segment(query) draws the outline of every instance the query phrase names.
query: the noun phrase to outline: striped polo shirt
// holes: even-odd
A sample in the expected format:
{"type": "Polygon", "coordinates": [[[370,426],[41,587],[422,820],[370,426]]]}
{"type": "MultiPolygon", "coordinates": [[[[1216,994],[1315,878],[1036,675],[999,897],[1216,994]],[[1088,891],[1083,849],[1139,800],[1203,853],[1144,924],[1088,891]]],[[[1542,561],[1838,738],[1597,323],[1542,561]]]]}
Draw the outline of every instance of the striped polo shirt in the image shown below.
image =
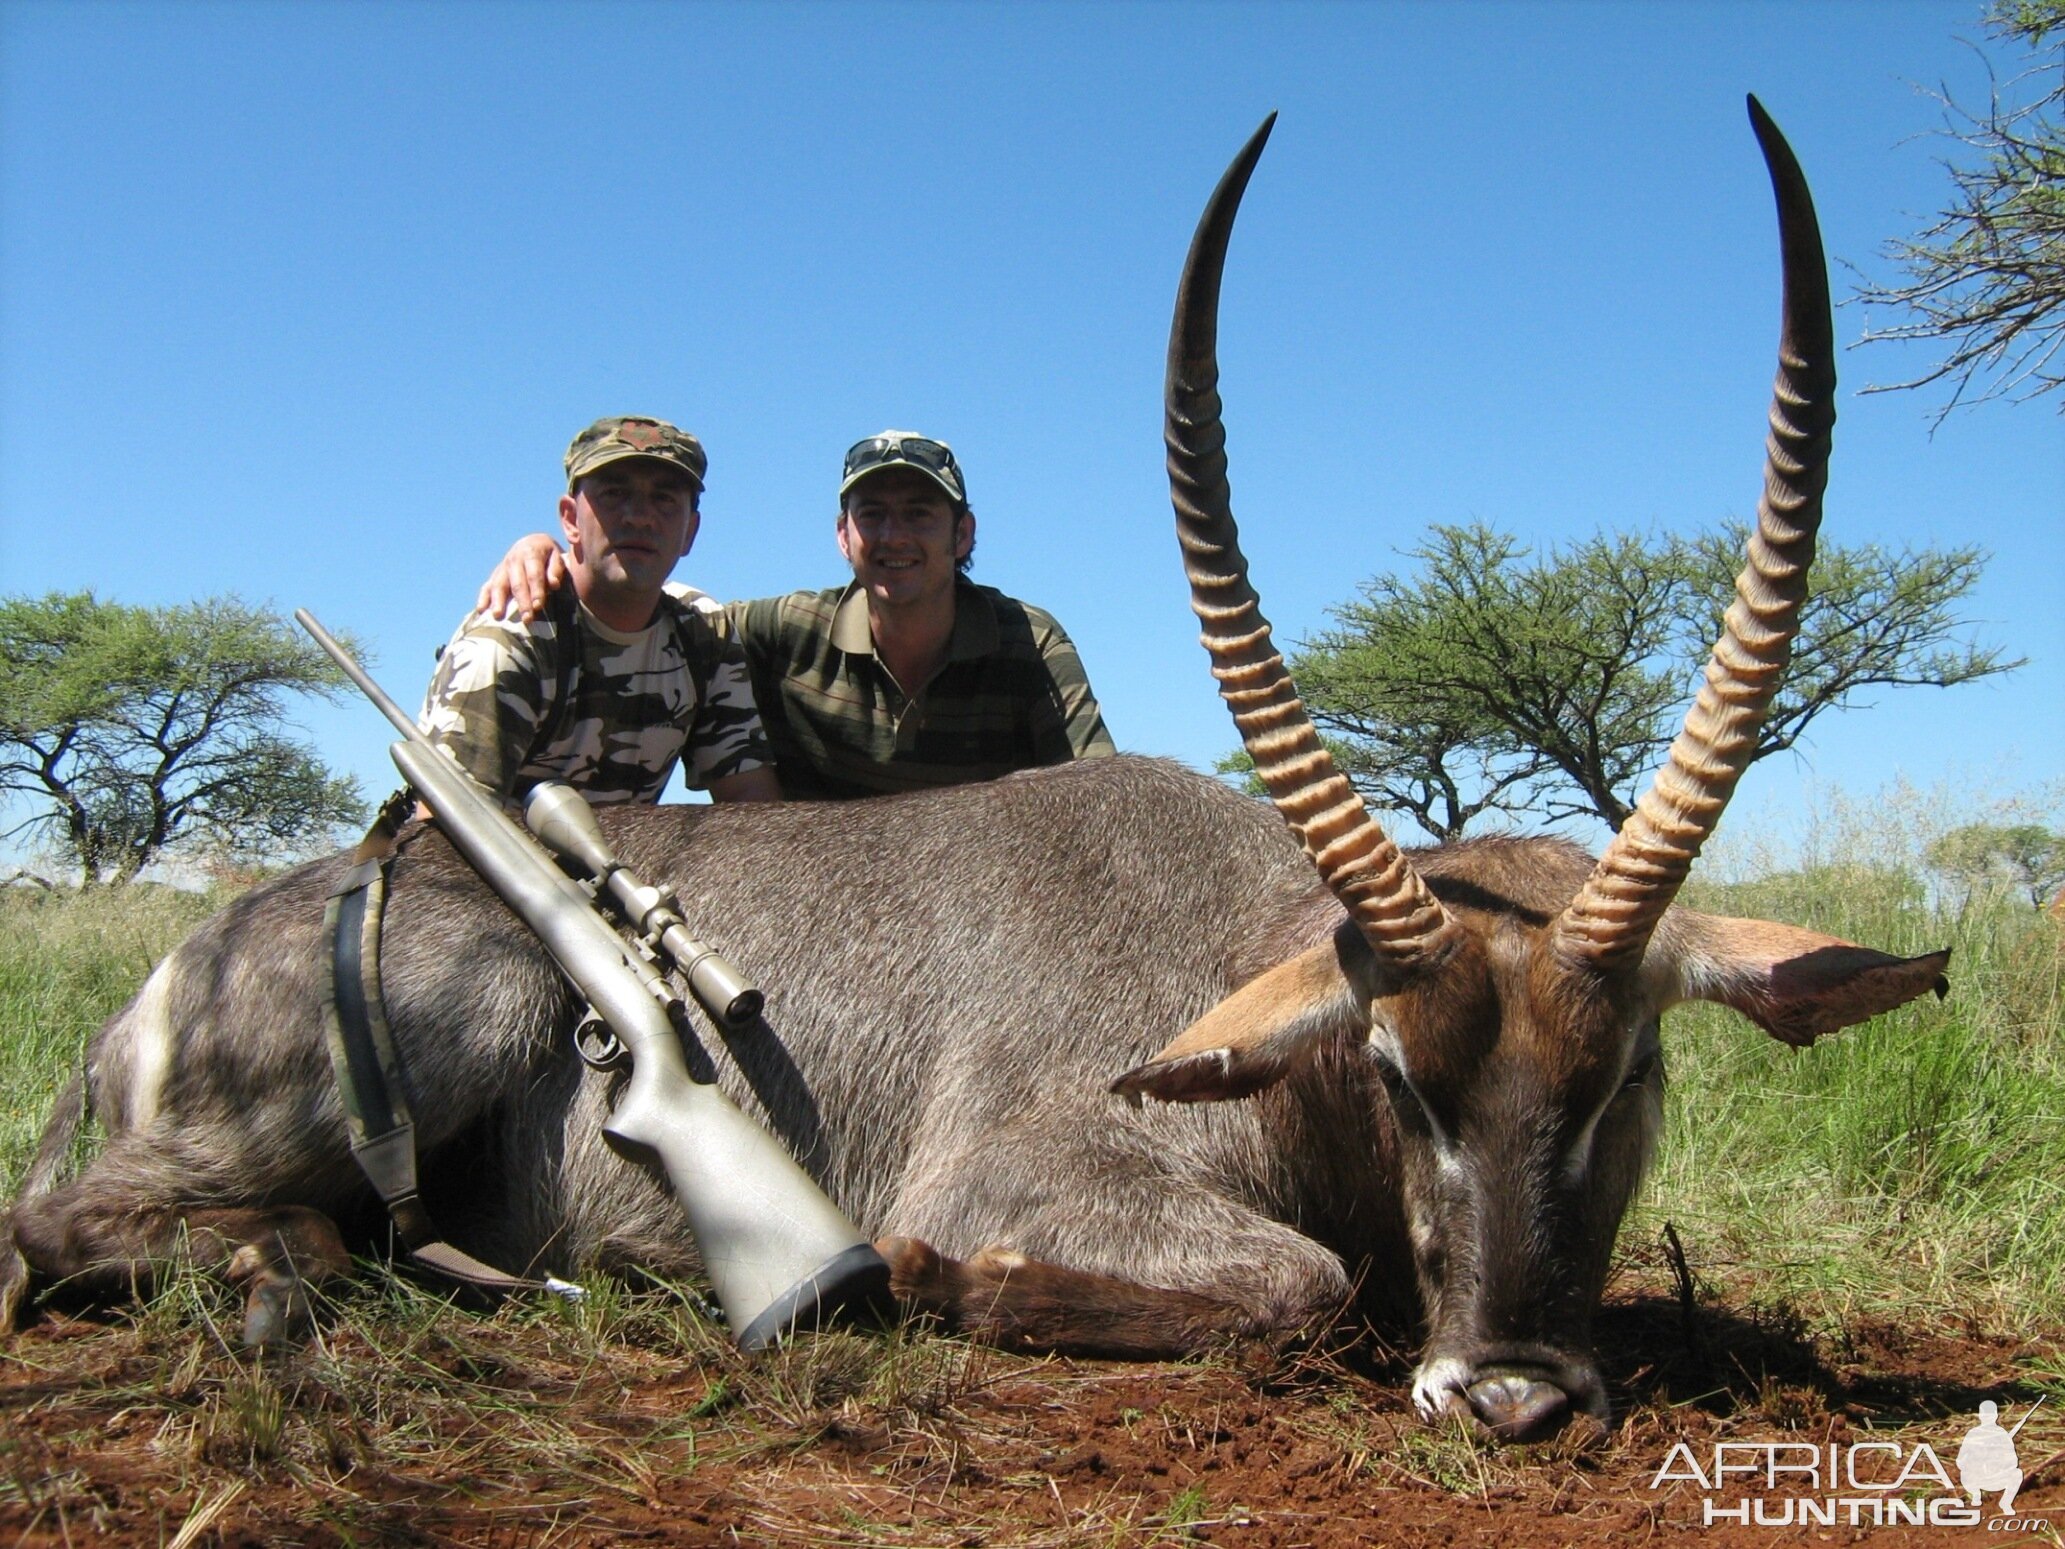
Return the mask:
{"type": "Polygon", "coordinates": [[[865,596],[856,585],[729,604],[727,618],[749,664],[756,699],[786,799],[841,799],[986,780],[1016,770],[1116,752],[1074,646],[1052,615],[986,587],[961,580],[956,583],[955,623],[946,661],[928,683],[908,697],[874,652],[865,596]]]}

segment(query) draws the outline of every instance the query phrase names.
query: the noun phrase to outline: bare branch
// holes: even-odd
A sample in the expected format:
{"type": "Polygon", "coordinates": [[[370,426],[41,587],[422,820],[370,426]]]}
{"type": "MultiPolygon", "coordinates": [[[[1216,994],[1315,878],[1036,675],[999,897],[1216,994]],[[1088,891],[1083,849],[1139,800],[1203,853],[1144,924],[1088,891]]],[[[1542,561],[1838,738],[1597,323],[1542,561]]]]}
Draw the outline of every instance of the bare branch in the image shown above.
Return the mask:
{"type": "Polygon", "coordinates": [[[1948,382],[1952,392],[1932,419],[1938,424],[1959,404],[2030,399],[2065,385],[2065,127],[2058,115],[2065,87],[2065,0],[1996,0],[1986,23],[1996,38],[2030,49],[2033,61],[2003,85],[1986,61],[1989,89],[1984,110],[1967,110],[1942,85],[1929,94],[1942,108],[1944,125],[1938,133],[1960,147],[1942,162],[1951,182],[1951,200],[1916,237],[1888,243],[1882,254],[1903,272],[1900,281],[1859,283],[1854,301],[1906,313],[1906,321],[1866,328],[1857,343],[1932,340],[1949,346],[1939,363],[1904,380],[1868,385],[1864,392],[1907,390],[1948,382]]]}

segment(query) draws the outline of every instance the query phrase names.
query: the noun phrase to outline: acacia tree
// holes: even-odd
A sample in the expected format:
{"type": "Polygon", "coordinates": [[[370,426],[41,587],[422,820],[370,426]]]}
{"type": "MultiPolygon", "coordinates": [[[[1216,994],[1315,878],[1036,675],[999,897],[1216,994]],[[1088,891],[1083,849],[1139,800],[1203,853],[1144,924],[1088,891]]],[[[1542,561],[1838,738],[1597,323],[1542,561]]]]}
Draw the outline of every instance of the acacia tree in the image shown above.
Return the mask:
{"type": "MultiPolygon", "coordinates": [[[[1538,557],[1495,528],[1441,526],[1412,554],[1417,573],[1377,575],[1330,613],[1335,626],[1302,643],[1290,664],[1315,721],[1329,737],[1348,778],[1386,810],[1406,812],[1437,838],[1451,839],[1488,814],[1526,810],[1550,820],[1593,815],[1617,830],[1629,814],[1635,790],[1662,758],[1693,696],[1739,567],[1744,533],[1736,526],[1691,539],[1603,533],[1538,557]]],[[[1794,746],[1818,716],[1886,686],[1960,684],[2013,668],[1999,651],[1962,640],[1954,606],[1978,580],[1984,560],[1978,550],[1891,550],[1825,547],[1816,564],[1790,672],[1761,729],[1754,758],[1794,746]]]]}
{"type": "Polygon", "coordinates": [[[1989,69],[1989,93],[1984,108],[1965,108],[1942,87],[1933,94],[1945,112],[1942,134],[1954,147],[1945,165],[1953,186],[1950,201],[1918,236],[1888,244],[1884,252],[1904,273],[1898,282],[1860,285],[1858,300],[1907,314],[1906,322],[1865,330],[1860,341],[1937,340],[1950,347],[1938,365],[1908,380],[1865,388],[1867,392],[1920,387],[1947,380],[1954,387],[1937,420],[1963,400],[2035,397],[2065,383],[2065,158],[2065,0],[1993,0],[1984,23],[1993,37],[2028,54],[2004,83],[1989,69]]]}
{"type": "Polygon", "coordinates": [[[0,837],[40,832],[81,868],[84,883],[128,881],[162,851],[212,846],[239,857],[273,853],[326,838],[337,825],[365,817],[355,779],[332,775],[312,752],[281,734],[286,696],[299,692],[331,698],[345,681],[327,657],[274,614],[229,596],[163,609],[126,606],[81,593],[0,599],[0,798],[30,811],[0,837]]]}
{"type": "Polygon", "coordinates": [[[1968,899],[1987,880],[1994,879],[2027,891],[2031,903],[2039,908],[2065,884],[2065,836],[2036,824],[1969,824],[1942,835],[1927,848],[1926,857],[1932,869],[1957,886],[1968,899]]]}
{"type": "MultiPolygon", "coordinates": [[[[1949,687],[2016,669],[2025,659],[2003,660],[2001,652],[1958,637],[1961,625],[1953,607],[1979,582],[1986,556],[1978,548],[1888,550],[1874,544],[1851,547],[1823,545],[1810,573],[1808,594],[1786,676],[1764,719],[1755,754],[1759,758],[1796,746],[1811,722],[1824,711],[1852,704],[1866,690],[1899,687],[1949,687]]],[[[1695,588],[1710,602],[1704,626],[1678,638],[1679,656],[1703,663],[1710,644],[1718,636],[1748,535],[1744,525],[1733,524],[1689,541],[1695,588]]]]}

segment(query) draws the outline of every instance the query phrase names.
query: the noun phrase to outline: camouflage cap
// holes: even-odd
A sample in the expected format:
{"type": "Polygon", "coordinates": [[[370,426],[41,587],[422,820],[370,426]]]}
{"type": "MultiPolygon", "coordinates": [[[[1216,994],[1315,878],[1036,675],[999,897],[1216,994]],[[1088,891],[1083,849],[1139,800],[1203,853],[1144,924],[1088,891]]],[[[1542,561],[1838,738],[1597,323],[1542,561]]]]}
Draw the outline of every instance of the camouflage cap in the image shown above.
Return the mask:
{"type": "Polygon", "coordinates": [[[910,467],[927,476],[961,508],[968,504],[964,477],[950,448],[945,443],[913,431],[889,429],[854,444],[845,455],[839,492],[841,498],[861,480],[887,467],[910,467]]]}
{"type": "Polygon", "coordinates": [[[568,448],[564,463],[570,493],[580,478],[608,464],[634,456],[667,462],[689,474],[699,492],[704,488],[708,457],[695,437],[662,420],[641,416],[614,416],[600,419],[579,433],[568,448]]]}

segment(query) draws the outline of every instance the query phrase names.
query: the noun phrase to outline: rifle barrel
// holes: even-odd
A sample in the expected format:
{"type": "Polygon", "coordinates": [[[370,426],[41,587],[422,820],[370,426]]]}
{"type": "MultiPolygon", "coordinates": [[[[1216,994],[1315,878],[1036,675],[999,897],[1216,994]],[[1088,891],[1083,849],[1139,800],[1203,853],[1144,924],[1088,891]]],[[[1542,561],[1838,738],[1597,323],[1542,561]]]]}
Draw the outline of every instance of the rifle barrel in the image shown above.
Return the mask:
{"type": "Polygon", "coordinates": [[[306,608],[295,610],[294,618],[372,703],[412,742],[421,743],[426,741],[419,727],[369,676],[344,646],[333,637],[306,608]]]}

